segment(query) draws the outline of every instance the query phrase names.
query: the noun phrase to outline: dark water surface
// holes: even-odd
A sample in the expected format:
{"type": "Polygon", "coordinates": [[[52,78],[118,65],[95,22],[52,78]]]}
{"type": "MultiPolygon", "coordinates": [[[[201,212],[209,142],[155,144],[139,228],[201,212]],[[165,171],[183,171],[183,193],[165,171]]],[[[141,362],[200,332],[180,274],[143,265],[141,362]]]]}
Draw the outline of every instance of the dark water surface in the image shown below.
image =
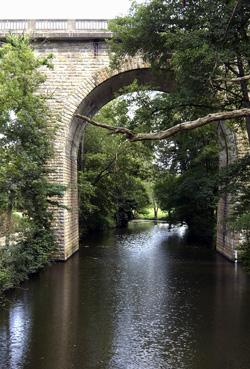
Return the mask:
{"type": "Polygon", "coordinates": [[[164,224],[156,226],[150,223],[131,224],[127,231],[118,232],[114,231],[102,236],[97,236],[87,240],[85,247],[65,264],[56,264],[12,294],[8,308],[0,311],[0,369],[6,369],[206,369],[250,369],[250,278],[240,268],[214,253],[186,246],[181,239],[182,229],[169,232],[164,224]]]}

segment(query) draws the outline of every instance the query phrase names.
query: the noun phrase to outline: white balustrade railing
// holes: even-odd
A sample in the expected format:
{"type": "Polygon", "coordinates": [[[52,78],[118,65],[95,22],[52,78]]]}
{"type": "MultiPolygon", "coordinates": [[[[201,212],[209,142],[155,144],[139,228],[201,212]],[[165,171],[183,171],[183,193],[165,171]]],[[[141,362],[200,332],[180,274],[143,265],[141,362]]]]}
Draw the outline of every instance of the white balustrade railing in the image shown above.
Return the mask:
{"type": "Polygon", "coordinates": [[[78,32],[85,31],[108,31],[108,20],[86,20],[82,19],[70,20],[45,19],[29,20],[0,20],[0,33],[5,33],[10,32],[17,33],[29,31],[30,32],[40,32],[49,31],[70,32],[74,31],[78,32]]]}
{"type": "Polygon", "coordinates": [[[67,21],[65,20],[36,20],[35,23],[35,30],[67,30],[67,21]]]}
{"type": "Polygon", "coordinates": [[[25,20],[0,20],[0,31],[23,31],[27,30],[28,26],[28,22],[25,20]]]}
{"type": "Polygon", "coordinates": [[[76,30],[107,30],[108,26],[108,21],[106,20],[76,20],[75,22],[75,26],[76,30]]]}

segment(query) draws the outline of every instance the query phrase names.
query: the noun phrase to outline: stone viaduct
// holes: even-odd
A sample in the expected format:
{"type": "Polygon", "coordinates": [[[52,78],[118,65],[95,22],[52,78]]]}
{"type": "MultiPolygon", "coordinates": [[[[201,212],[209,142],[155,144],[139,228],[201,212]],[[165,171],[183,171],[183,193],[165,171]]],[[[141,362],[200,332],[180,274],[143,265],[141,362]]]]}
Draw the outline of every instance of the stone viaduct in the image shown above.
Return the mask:
{"type": "MultiPolygon", "coordinates": [[[[65,185],[67,189],[62,202],[64,207],[56,210],[54,226],[58,244],[56,259],[61,260],[67,260],[79,247],[77,173],[77,155],[84,128],[84,124],[74,117],[75,113],[83,114],[91,117],[103,106],[117,95],[122,87],[128,86],[135,78],[142,84],[150,84],[154,89],[171,93],[174,87],[174,79],[171,72],[165,74],[164,81],[158,81],[149,68],[140,58],[126,59],[120,70],[110,70],[109,66],[110,58],[106,40],[112,36],[107,27],[107,20],[0,20],[0,39],[4,39],[8,33],[22,34],[26,33],[30,34],[35,51],[40,54],[53,54],[54,69],[47,72],[48,77],[43,89],[52,96],[50,103],[52,112],[56,118],[57,130],[54,146],[55,154],[50,164],[53,170],[52,181],[65,185]]],[[[217,216],[218,221],[217,230],[217,250],[232,260],[235,259],[239,236],[230,231],[225,220],[229,212],[229,199],[224,197],[219,200],[217,216]]],[[[223,122],[218,127],[218,134],[221,144],[220,166],[223,166],[233,161],[239,156],[243,155],[244,136],[232,134],[223,122]]]]}

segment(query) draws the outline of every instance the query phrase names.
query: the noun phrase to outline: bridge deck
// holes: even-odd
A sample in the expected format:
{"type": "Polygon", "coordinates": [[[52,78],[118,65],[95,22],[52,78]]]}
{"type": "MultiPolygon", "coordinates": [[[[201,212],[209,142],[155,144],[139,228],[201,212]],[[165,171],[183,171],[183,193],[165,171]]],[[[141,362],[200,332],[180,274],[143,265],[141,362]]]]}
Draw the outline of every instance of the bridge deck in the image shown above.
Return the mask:
{"type": "Polygon", "coordinates": [[[9,33],[20,34],[27,33],[34,39],[55,39],[59,40],[68,39],[100,39],[110,38],[112,34],[108,29],[108,20],[102,19],[31,19],[24,19],[2,20],[0,18],[0,39],[4,39],[9,33]]]}

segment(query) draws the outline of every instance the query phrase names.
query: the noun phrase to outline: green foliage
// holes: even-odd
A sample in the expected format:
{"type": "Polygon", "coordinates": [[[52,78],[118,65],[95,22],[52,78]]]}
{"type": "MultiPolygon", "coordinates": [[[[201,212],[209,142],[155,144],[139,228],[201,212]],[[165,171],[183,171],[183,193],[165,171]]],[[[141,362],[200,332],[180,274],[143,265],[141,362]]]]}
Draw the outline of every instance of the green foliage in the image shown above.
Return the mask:
{"type": "MultiPolygon", "coordinates": [[[[138,219],[153,220],[155,220],[155,209],[151,207],[148,207],[144,209],[142,213],[136,214],[138,219]]],[[[160,209],[158,209],[157,216],[157,220],[160,220],[165,221],[167,217],[168,214],[160,209]]]]}
{"type": "Polygon", "coordinates": [[[184,222],[188,225],[190,237],[205,243],[211,244],[213,238],[216,219],[215,211],[217,202],[218,149],[216,143],[216,130],[206,128],[196,131],[191,134],[184,134],[180,135],[173,141],[171,146],[162,148],[159,160],[160,163],[165,162],[167,167],[161,169],[161,174],[156,182],[155,189],[159,204],[162,209],[168,211],[170,223],[184,222]]]}
{"type": "Polygon", "coordinates": [[[250,4],[248,0],[241,1],[235,10],[235,2],[223,0],[212,2],[208,0],[200,1],[189,1],[186,7],[181,1],[164,0],[153,0],[141,5],[132,4],[129,16],[110,21],[109,26],[115,37],[110,41],[111,48],[114,53],[113,61],[114,65],[120,64],[126,55],[135,55],[139,53],[151,64],[154,69],[163,71],[171,69],[175,73],[177,104],[181,102],[186,105],[198,104],[209,109],[208,112],[235,107],[249,106],[249,98],[246,92],[247,84],[244,82],[235,84],[218,81],[219,78],[228,79],[249,73],[250,58],[249,45],[249,34],[250,4]]]}
{"type": "Polygon", "coordinates": [[[54,240],[51,232],[42,228],[38,229],[38,227],[31,223],[29,228],[23,233],[21,238],[13,242],[10,246],[0,249],[0,295],[4,290],[15,287],[23,281],[28,278],[29,275],[38,271],[47,264],[54,250],[54,240]]]}
{"type": "Polygon", "coordinates": [[[0,199],[1,209],[7,209],[11,198],[14,206],[21,209],[24,207],[28,216],[41,220],[41,213],[45,211],[46,204],[47,184],[45,164],[52,153],[51,140],[52,136],[52,132],[49,128],[47,122],[49,119],[48,111],[45,101],[45,97],[37,93],[40,85],[45,79],[45,75],[38,70],[48,62],[44,59],[40,59],[35,56],[29,44],[29,39],[25,36],[18,37],[12,36],[7,43],[3,45],[0,51],[0,102],[2,109],[0,113],[0,191],[2,195],[0,199]],[[33,201],[35,197],[37,201],[33,201]]]}
{"type": "MultiPolygon", "coordinates": [[[[148,178],[151,168],[151,151],[141,144],[134,145],[124,141],[120,138],[108,135],[106,132],[95,127],[90,126],[85,130],[84,141],[84,146],[80,161],[81,170],[79,172],[80,221],[81,231],[84,232],[95,229],[103,229],[114,225],[121,226],[126,225],[128,221],[132,219],[136,210],[138,212],[148,205],[149,201],[143,181],[148,178]]],[[[122,125],[128,125],[129,120],[127,103],[124,99],[120,99],[109,104],[101,110],[96,119],[110,123],[117,126],[122,125]]]]}
{"type": "Polygon", "coordinates": [[[60,190],[48,182],[48,172],[46,168],[46,164],[52,154],[52,145],[53,131],[49,128],[48,123],[52,118],[49,113],[46,101],[48,97],[42,94],[39,90],[41,85],[45,80],[45,75],[42,71],[42,67],[51,67],[51,55],[47,58],[40,58],[35,55],[31,47],[27,36],[10,36],[0,49],[0,103],[1,107],[0,114],[0,215],[5,221],[6,248],[1,249],[0,263],[1,267],[0,284],[0,291],[14,286],[47,263],[54,246],[54,241],[50,225],[52,217],[48,207],[48,196],[59,194],[60,190]],[[15,209],[22,215],[16,227],[15,209]],[[13,236],[13,232],[19,232],[17,238],[13,236]]]}

